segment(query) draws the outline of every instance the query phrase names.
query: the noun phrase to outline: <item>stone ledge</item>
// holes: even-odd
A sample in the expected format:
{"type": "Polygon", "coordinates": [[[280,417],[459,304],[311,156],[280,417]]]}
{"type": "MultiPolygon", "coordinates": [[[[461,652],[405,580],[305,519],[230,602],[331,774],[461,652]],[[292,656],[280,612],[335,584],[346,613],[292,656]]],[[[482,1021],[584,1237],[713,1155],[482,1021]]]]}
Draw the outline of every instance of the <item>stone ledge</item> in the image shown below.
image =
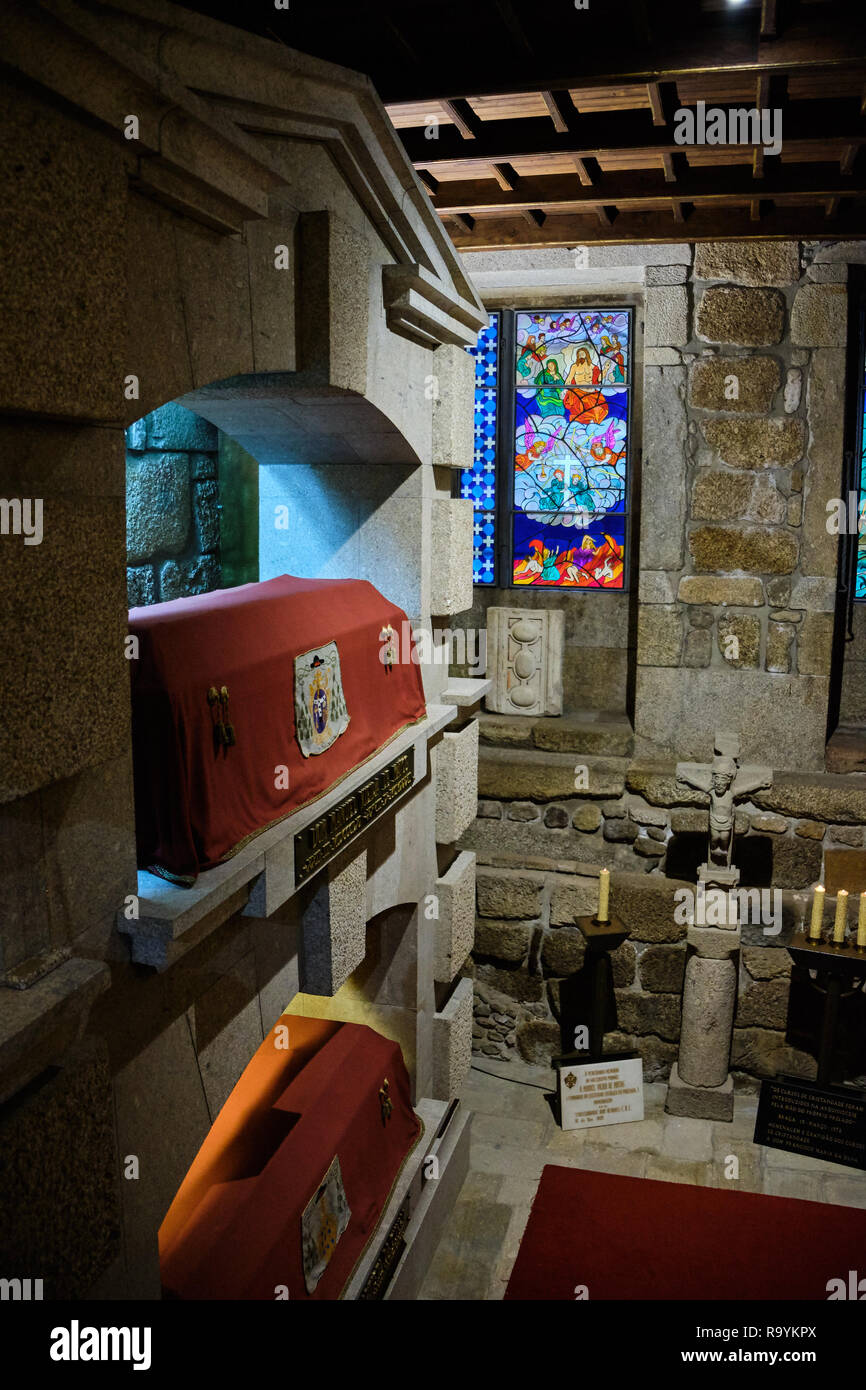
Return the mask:
{"type": "Polygon", "coordinates": [[[600,756],[629,757],[633,750],[633,729],[624,712],[598,710],[577,712],[558,716],[533,717],[485,712],[478,716],[481,744],[501,748],[535,748],[547,752],[572,752],[600,756]]]}
{"type": "Polygon", "coordinates": [[[555,753],[533,749],[519,750],[482,748],[479,755],[478,776],[478,794],[485,797],[544,801],[564,797],[606,798],[621,795],[624,790],[628,760],[624,758],[603,758],[582,754],[555,753]],[[587,769],[587,787],[576,787],[576,772],[581,766],[587,769]]]}
{"type": "Polygon", "coordinates": [[[449,676],[447,686],[441,697],[444,703],[455,705],[460,712],[470,711],[477,707],[491,689],[493,684],[492,679],[480,678],[458,678],[449,676]]]}
{"type": "Polygon", "coordinates": [[[26,990],[0,989],[0,1104],[49,1066],[55,1064],[72,1044],[78,1041],[84,1032],[91,1007],[98,995],[110,987],[110,972],[106,963],[74,957],[26,990]]]}
{"type": "MultiPolygon", "coordinates": [[[[120,910],[117,919],[118,930],[131,938],[132,961],[164,970],[199,937],[193,930],[207,919],[207,931],[213,931],[238,909],[238,894],[245,915],[266,919],[294,895],[294,836],[360,787],[376,773],[408,749],[414,749],[415,777],[413,788],[426,776],[428,742],[450,723],[456,712],[453,705],[428,705],[426,718],[403,732],[343,780],[314,802],[262,833],[229,861],[203,873],[193,887],[183,889],[143,870],[137,874],[138,920],[129,922],[120,910]]],[[[393,802],[380,815],[388,815],[402,800],[393,802]]]]}
{"type": "Polygon", "coordinates": [[[795,817],[803,817],[838,824],[855,824],[866,823],[866,773],[826,774],[781,773],[774,776],[774,783],[770,788],[755,792],[752,798],[755,804],[763,809],[795,817]]]}

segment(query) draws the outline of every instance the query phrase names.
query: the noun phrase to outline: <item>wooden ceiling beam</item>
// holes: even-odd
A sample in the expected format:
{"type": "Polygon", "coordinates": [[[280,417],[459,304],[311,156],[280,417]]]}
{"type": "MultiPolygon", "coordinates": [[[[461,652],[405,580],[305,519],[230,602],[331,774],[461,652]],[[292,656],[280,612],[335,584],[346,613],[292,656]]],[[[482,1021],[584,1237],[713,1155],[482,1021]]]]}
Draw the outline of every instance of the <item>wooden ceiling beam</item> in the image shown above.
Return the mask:
{"type": "Polygon", "coordinates": [[[718,166],[687,170],[677,181],[675,196],[655,171],[637,171],[603,175],[592,185],[580,187],[569,174],[521,179],[516,190],[493,193],[478,181],[442,182],[433,204],[442,215],[462,212],[496,214],[541,207],[551,211],[564,207],[573,210],[609,205],[636,209],[674,195],[678,200],[724,203],[733,200],[748,201],[756,196],[822,202],[834,196],[860,196],[861,188],[866,194],[866,178],[853,183],[833,163],[778,165],[766,172],[760,191],[756,192],[747,166],[718,166]]]}
{"type": "Polygon", "coordinates": [[[516,191],[519,181],[518,177],[510,165],[506,164],[494,164],[490,166],[494,177],[501,188],[506,191],[512,192],[516,191]]]}
{"type": "Polygon", "coordinates": [[[760,39],[765,40],[775,38],[777,33],[777,9],[776,0],[762,0],[760,26],[760,39]]]}
{"type": "Polygon", "coordinates": [[[660,84],[656,82],[651,82],[646,85],[647,94],[652,114],[653,124],[656,126],[662,126],[666,124],[665,114],[660,89],[660,84]]]}
{"type": "MultiPolygon", "coordinates": [[[[646,153],[683,153],[692,147],[676,142],[674,125],[650,126],[641,110],[584,114],[573,130],[558,134],[552,131],[549,116],[479,122],[474,139],[468,139],[447,126],[440,127],[437,141],[429,141],[420,127],[405,128],[399,132],[410,159],[417,164],[432,167],[438,162],[452,162],[469,158],[491,163],[513,163],[519,158],[548,155],[565,155],[596,158],[612,151],[640,150],[646,153]]],[[[792,103],[785,113],[784,138],[786,144],[799,141],[846,143],[858,145],[866,141],[866,123],[860,115],[858,98],[817,99],[792,103]]],[[[719,109],[742,110],[742,104],[719,103],[719,109]]]]}
{"type": "Polygon", "coordinates": [[[440,183],[430,171],[425,169],[419,169],[417,174],[424,184],[431,196],[435,196],[438,192],[440,187],[440,183]]]}
{"type": "Polygon", "coordinates": [[[473,110],[465,100],[449,100],[441,103],[447,114],[463,140],[473,140],[477,137],[481,123],[473,110]]]}
{"type": "Polygon", "coordinates": [[[573,160],[580,182],[582,186],[591,187],[594,181],[593,175],[585,160],[575,155],[573,160]]]}
{"type": "Polygon", "coordinates": [[[543,227],[531,227],[519,216],[479,220],[471,233],[458,232],[453,239],[460,250],[488,250],[511,246],[544,247],[571,247],[584,244],[627,245],[631,243],[697,241],[761,238],[802,239],[866,239],[866,205],[862,203],[852,206],[844,200],[835,216],[827,215],[825,206],[781,208],[769,204],[758,225],[751,221],[751,203],[740,209],[692,208],[681,223],[675,223],[669,210],[650,213],[619,212],[612,227],[604,227],[596,215],[548,216],[543,227]]]}
{"type": "Polygon", "coordinates": [[[764,151],[762,146],[756,144],[752,151],[752,177],[756,179],[764,179],[764,151]]]}
{"type": "Polygon", "coordinates": [[[563,95],[567,98],[570,104],[570,98],[567,93],[561,95],[552,91],[545,90],[541,92],[541,96],[548,110],[556,132],[561,134],[569,131],[569,124],[563,108],[563,95]]]}

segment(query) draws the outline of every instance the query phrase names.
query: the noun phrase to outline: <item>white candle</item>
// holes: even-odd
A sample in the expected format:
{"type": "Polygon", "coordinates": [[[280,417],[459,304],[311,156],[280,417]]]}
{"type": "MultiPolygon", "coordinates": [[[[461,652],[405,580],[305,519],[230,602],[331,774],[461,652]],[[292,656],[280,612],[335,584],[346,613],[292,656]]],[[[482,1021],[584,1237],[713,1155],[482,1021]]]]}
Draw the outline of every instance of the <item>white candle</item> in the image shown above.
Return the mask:
{"type": "Polygon", "coordinates": [[[857,940],[857,947],[866,948],[866,893],[861,893],[859,899],[859,910],[857,940]]]}
{"type": "Polygon", "coordinates": [[[848,891],[842,888],[837,891],[835,917],[834,922],[833,941],[837,944],[844,944],[846,929],[848,891]]]}
{"type": "Polygon", "coordinates": [[[606,868],[602,868],[599,875],[599,894],[597,916],[597,921],[601,923],[607,923],[609,920],[609,895],[610,871],[606,868]]]}
{"type": "Polygon", "coordinates": [[[825,900],[825,890],[823,885],[819,884],[815,887],[813,900],[811,921],[809,935],[809,940],[820,940],[825,900]]]}

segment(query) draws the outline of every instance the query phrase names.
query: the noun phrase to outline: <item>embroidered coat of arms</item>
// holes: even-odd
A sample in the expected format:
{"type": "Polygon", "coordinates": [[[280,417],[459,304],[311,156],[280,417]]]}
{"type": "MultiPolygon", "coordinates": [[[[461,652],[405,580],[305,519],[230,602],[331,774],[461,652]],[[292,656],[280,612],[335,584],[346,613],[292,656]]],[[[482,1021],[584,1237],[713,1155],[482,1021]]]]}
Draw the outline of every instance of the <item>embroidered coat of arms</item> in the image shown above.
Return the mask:
{"type": "Polygon", "coordinates": [[[294,663],[295,732],[300,749],[305,758],[325,751],[345,732],[350,720],[343,693],[339,655],[336,642],[331,642],[296,657],[294,663]]]}
{"type": "Polygon", "coordinates": [[[315,1194],[308,1203],[302,1215],[302,1254],[306,1291],[312,1294],[325,1271],[340,1239],[351,1219],[351,1211],[346,1197],[339,1158],[335,1156],[315,1194]]]}

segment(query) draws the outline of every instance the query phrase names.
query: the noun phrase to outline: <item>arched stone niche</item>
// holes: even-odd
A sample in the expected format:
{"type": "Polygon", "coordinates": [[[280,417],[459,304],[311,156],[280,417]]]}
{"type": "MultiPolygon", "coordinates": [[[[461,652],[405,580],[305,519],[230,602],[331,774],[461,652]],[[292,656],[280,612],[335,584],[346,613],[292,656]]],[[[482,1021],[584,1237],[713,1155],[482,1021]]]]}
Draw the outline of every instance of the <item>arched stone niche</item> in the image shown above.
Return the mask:
{"type": "MultiPolygon", "coordinates": [[[[0,360],[1,494],[43,501],[43,543],[0,548],[6,624],[0,664],[5,709],[0,734],[0,843],[3,847],[2,966],[30,987],[8,991],[0,1045],[0,1099],[57,1065],[60,1092],[69,1093],[66,1064],[81,1076],[81,1143],[93,1141],[92,1171],[105,1169],[104,1126],[117,1120],[117,1153],[138,1152],[152,1175],[148,1184],[122,1183],[125,1265],[86,1262],[88,1284],[128,1295],[155,1293],[155,1228],[212,1118],[212,1108],[294,989],[301,903],[268,920],[241,916],[245,892],[229,894],[191,936],[182,960],[145,981],[113,923],[135,892],[126,624],[125,428],[166,401],[182,401],[218,424],[225,406],[242,413],[231,437],[273,441],[306,411],[320,421],[295,433],[305,461],[287,464],[263,442],[270,467],[322,485],[323,507],[359,506],[359,533],[380,517],[383,537],[398,529],[406,567],[401,599],[414,618],[427,623],[467,602],[460,573],[471,524],[468,506],[450,499],[450,473],[472,457],[472,362],[464,351],[486,317],[367,80],[219,26],[158,0],[85,1],[57,20],[50,5],[37,4],[4,17],[4,60],[15,77],[2,95],[4,143],[18,172],[2,263],[4,316],[11,327],[0,360]],[[114,1086],[108,1119],[73,1044],[86,1029],[114,1086]],[[343,437],[366,441],[358,470],[326,451],[343,437]],[[445,581],[432,574],[433,533],[447,537],[445,581]],[[125,138],[128,114],[138,117],[137,139],[125,138]],[[231,402],[218,392],[244,380],[231,402]]],[[[387,912],[397,903],[435,893],[440,866],[435,847],[435,772],[430,770],[400,837],[373,854],[369,912],[387,912]]],[[[434,990],[432,937],[424,949],[422,1022],[445,1004],[434,990]]],[[[457,1074],[444,1059],[434,1068],[428,1037],[424,1083],[448,1088],[457,1074]]],[[[117,1229],[116,1197],[102,1189],[97,1198],[112,1230],[117,1229]]],[[[373,533],[358,564],[371,568],[384,552],[373,533]]],[[[466,1014],[459,995],[439,1033],[466,1014]]]]}

